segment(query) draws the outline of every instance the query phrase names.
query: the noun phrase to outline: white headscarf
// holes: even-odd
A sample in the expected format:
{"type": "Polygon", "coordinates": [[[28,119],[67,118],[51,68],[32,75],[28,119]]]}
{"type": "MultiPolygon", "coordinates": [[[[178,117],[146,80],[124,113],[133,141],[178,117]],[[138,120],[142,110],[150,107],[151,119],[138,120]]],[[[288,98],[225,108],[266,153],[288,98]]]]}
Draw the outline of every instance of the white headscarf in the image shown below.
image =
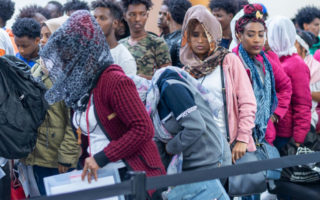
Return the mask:
{"type": "Polygon", "coordinates": [[[244,14],[244,12],[242,8],[233,18],[231,22],[230,21],[230,26],[232,34],[232,41],[229,47],[229,50],[232,51],[232,49],[236,47],[239,43],[239,42],[236,36],[236,32],[235,28],[237,20],[241,18],[244,14]]]}
{"type": "Polygon", "coordinates": [[[268,23],[268,42],[270,47],[279,57],[291,55],[294,53],[298,53],[295,47],[296,35],[296,31],[295,27],[293,23],[289,18],[281,16],[279,16],[270,20],[270,23],[268,23]]]}

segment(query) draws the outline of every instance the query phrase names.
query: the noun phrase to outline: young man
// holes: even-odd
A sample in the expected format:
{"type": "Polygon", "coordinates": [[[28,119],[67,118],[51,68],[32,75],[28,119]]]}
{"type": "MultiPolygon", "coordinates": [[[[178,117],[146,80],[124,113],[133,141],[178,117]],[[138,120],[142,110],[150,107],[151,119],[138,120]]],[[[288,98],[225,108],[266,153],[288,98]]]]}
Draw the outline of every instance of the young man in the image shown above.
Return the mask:
{"type": "Polygon", "coordinates": [[[169,31],[170,33],[164,36],[164,38],[169,48],[169,50],[173,66],[181,67],[183,66],[181,63],[179,58],[181,42],[182,34],[181,36],[181,31],[184,18],[187,11],[193,5],[187,0],[166,0],[162,3],[168,7],[168,11],[166,15],[166,20],[169,26],[169,31]]]}
{"type": "Polygon", "coordinates": [[[116,38],[115,31],[116,31],[123,16],[121,8],[117,4],[107,0],[97,0],[92,3],[92,7],[94,16],[103,31],[110,49],[110,51],[114,60],[114,63],[118,65],[122,68],[126,75],[136,75],[137,71],[137,67],[134,58],[128,50],[123,44],[119,44],[116,38]]]}
{"type": "Polygon", "coordinates": [[[218,20],[220,22],[223,33],[223,36],[220,45],[228,49],[232,40],[232,34],[230,26],[230,23],[232,19],[236,13],[237,6],[235,2],[232,0],[211,0],[209,6],[212,12],[212,13],[218,20]]]}
{"type": "Polygon", "coordinates": [[[39,54],[40,32],[40,25],[35,19],[31,18],[18,18],[14,24],[13,25],[12,30],[14,35],[15,35],[14,39],[16,44],[19,51],[15,56],[22,60],[26,63],[31,67],[36,63],[36,61],[39,57],[38,52],[39,54]]]}
{"type": "Polygon", "coordinates": [[[26,6],[20,10],[20,12],[17,18],[32,18],[36,20],[39,24],[41,24],[45,21],[51,18],[49,11],[48,11],[42,7],[41,7],[37,5],[29,5],[31,6],[26,6]]]}
{"type": "Polygon", "coordinates": [[[163,3],[158,14],[158,18],[157,25],[160,31],[160,35],[161,37],[164,36],[169,33],[169,28],[168,24],[166,20],[166,16],[168,12],[168,7],[167,5],[163,3]]]}
{"type": "Polygon", "coordinates": [[[63,16],[63,8],[62,4],[58,3],[60,2],[54,1],[49,1],[45,7],[46,11],[47,9],[49,13],[50,11],[51,18],[57,18],[63,16]]]}
{"type": "Polygon", "coordinates": [[[152,5],[151,0],[123,0],[123,6],[125,14],[125,19],[129,26],[131,36],[119,41],[126,46],[131,53],[135,59],[137,64],[138,75],[147,79],[151,79],[155,70],[166,66],[171,65],[171,59],[169,54],[168,47],[163,39],[153,35],[149,33],[145,30],[145,25],[148,18],[149,12],[148,12],[152,5]]]}
{"type": "Polygon", "coordinates": [[[316,8],[318,7],[310,6],[308,6],[300,9],[295,17],[296,22],[297,22],[300,29],[311,32],[312,33],[318,38],[317,43],[312,46],[312,48],[310,48],[310,52],[312,55],[314,54],[316,50],[320,48],[320,43],[319,39],[320,39],[319,35],[320,29],[320,9],[316,8]]]}
{"type": "Polygon", "coordinates": [[[71,0],[64,4],[63,9],[67,16],[71,16],[72,13],[78,10],[88,10],[89,12],[89,7],[87,3],[83,1],[77,0],[71,0]]]}

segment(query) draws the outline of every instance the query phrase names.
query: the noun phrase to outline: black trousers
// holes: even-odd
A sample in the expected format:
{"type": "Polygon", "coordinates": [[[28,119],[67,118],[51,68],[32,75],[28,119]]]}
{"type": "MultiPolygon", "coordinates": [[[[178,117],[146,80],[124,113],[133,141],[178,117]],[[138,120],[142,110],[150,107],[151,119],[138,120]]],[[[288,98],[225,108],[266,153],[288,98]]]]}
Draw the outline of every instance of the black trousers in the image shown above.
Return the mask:
{"type": "Polygon", "coordinates": [[[7,174],[2,178],[0,180],[0,196],[2,200],[10,200],[11,198],[11,182],[10,177],[9,162],[5,163],[7,164],[1,169],[7,174]]]}

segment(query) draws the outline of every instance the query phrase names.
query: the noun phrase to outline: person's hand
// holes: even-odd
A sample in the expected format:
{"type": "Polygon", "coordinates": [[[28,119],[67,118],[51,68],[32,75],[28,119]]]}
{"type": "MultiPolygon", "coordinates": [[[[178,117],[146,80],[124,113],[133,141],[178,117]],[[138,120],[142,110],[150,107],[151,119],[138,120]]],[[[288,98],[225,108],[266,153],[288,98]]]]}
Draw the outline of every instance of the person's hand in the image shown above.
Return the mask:
{"type": "Polygon", "coordinates": [[[279,119],[279,118],[276,114],[272,114],[274,115],[271,115],[271,121],[274,123],[278,123],[279,119]]]}
{"type": "Polygon", "coordinates": [[[232,150],[232,162],[235,163],[236,161],[237,160],[241,158],[246,152],[247,147],[247,143],[241,142],[242,141],[237,141],[235,145],[232,150]]]}
{"type": "Polygon", "coordinates": [[[69,169],[69,167],[59,164],[58,165],[58,170],[60,174],[62,173],[66,173],[69,169]]]}
{"type": "Polygon", "coordinates": [[[99,167],[94,158],[93,157],[89,157],[85,159],[85,163],[83,171],[81,176],[82,180],[82,182],[85,178],[87,174],[88,178],[88,182],[91,183],[91,181],[92,175],[96,181],[98,180],[97,173],[97,169],[98,171],[99,167]]]}

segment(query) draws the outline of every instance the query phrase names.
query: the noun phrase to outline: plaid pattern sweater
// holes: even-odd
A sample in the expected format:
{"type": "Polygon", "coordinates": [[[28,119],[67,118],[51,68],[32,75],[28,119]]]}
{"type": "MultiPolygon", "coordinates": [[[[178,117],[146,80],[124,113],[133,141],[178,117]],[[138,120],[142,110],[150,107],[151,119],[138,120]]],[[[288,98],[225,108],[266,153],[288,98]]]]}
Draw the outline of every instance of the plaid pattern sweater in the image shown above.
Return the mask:
{"type": "Polygon", "coordinates": [[[101,123],[101,127],[105,130],[110,141],[109,145],[105,149],[94,156],[97,163],[101,167],[110,162],[114,162],[121,159],[126,163],[128,168],[135,171],[145,171],[148,176],[158,176],[166,173],[163,165],[156,145],[152,139],[154,135],[154,131],[152,122],[146,111],[146,110],[138,95],[134,82],[126,76],[120,67],[116,65],[111,65],[102,73],[96,86],[93,90],[94,101],[97,117],[101,123]]]}

